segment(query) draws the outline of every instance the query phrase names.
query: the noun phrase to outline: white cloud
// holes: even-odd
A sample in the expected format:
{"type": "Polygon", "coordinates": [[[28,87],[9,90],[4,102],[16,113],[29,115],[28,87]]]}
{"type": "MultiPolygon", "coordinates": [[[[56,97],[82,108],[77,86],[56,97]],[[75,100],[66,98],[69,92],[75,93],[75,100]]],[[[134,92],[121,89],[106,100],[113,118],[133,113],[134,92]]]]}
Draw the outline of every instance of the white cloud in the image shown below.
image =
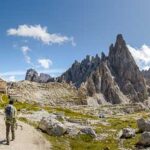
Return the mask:
{"type": "Polygon", "coordinates": [[[11,76],[7,79],[10,81],[16,81],[16,77],[15,76],[11,76]]]}
{"type": "Polygon", "coordinates": [[[21,47],[21,51],[22,51],[25,58],[25,61],[29,64],[31,64],[31,59],[29,55],[28,54],[29,50],[30,52],[30,48],[27,46],[23,46],[21,47]]]}
{"type": "Polygon", "coordinates": [[[13,75],[11,76],[1,76],[2,79],[9,82],[10,81],[16,82],[14,81],[16,81],[16,77],[13,75]]]}
{"type": "Polygon", "coordinates": [[[137,64],[141,70],[144,69],[145,70],[146,68],[146,70],[150,68],[150,47],[145,44],[140,47],[142,48],[135,48],[129,45],[128,44],[128,49],[129,49],[137,64]]]}
{"type": "Polygon", "coordinates": [[[23,53],[25,53],[31,50],[30,49],[28,46],[22,46],[21,49],[23,53]]]}
{"type": "Polygon", "coordinates": [[[23,24],[25,25],[19,25],[18,28],[11,28],[7,30],[7,34],[9,35],[16,36],[26,37],[30,37],[34,39],[39,40],[46,44],[61,44],[67,42],[71,42],[74,47],[76,45],[74,41],[74,38],[72,37],[63,36],[59,34],[53,33],[52,34],[48,33],[47,27],[43,27],[40,25],[29,25],[23,24]]]}
{"type": "Polygon", "coordinates": [[[38,59],[38,63],[41,64],[39,65],[45,69],[49,69],[49,67],[53,64],[51,60],[49,59],[38,59]]]}

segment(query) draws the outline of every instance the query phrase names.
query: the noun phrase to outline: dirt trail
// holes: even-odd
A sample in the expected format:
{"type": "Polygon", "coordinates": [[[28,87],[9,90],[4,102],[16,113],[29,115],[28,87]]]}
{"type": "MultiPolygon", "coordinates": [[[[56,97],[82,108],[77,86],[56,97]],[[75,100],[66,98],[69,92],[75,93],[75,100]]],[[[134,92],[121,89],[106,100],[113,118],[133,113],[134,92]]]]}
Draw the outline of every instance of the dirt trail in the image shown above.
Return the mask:
{"type": "Polygon", "coordinates": [[[0,115],[0,150],[50,150],[50,143],[44,138],[42,134],[41,134],[33,128],[33,127],[22,122],[18,122],[18,124],[23,126],[23,131],[19,126],[17,130],[16,131],[16,137],[15,141],[11,141],[9,147],[7,144],[6,146],[5,135],[5,127],[4,116],[2,115],[0,115]]]}

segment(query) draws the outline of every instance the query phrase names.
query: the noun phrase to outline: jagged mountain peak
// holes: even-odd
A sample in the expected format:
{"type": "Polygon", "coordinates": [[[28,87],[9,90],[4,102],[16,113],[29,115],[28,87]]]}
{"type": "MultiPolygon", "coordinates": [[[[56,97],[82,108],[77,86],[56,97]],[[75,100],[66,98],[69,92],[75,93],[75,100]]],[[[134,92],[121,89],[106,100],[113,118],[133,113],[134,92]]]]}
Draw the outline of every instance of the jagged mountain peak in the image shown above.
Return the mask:
{"type": "Polygon", "coordinates": [[[144,78],[134,60],[134,59],[131,54],[122,35],[123,34],[118,34],[116,38],[116,40],[115,45],[111,44],[109,51],[109,55],[107,57],[102,51],[101,55],[101,59],[99,56],[91,58],[90,54],[89,56],[88,54],[84,60],[79,64],[72,67],[62,75],[67,82],[71,82],[70,81],[76,85],[74,86],[80,87],[81,83],[85,83],[87,90],[87,95],[91,96],[96,94],[102,93],[106,100],[107,101],[111,103],[124,103],[130,100],[133,102],[138,101],[142,101],[147,98],[147,91],[145,82],[144,78]]]}
{"type": "MultiPolygon", "coordinates": [[[[111,44],[109,51],[109,55],[107,56],[102,52],[100,58],[99,55],[93,56],[88,55],[80,62],[76,60],[69,69],[65,72],[59,77],[57,79],[58,82],[62,82],[63,80],[70,84],[70,82],[73,84],[78,88],[84,88],[86,92],[87,96],[91,96],[93,97],[97,94],[100,96],[96,98],[100,101],[98,102],[101,103],[101,98],[106,100],[104,101],[115,104],[118,103],[128,103],[129,101],[134,102],[141,102],[145,100],[147,98],[148,94],[146,85],[145,80],[143,76],[135,62],[134,59],[131,54],[122,35],[118,34],[116,38],[116,40],[115,45],[111,44]]],[[[34,70],[30,70],[27,74],[28,78],[32,78],[36,81],[39,81],[39,77],[35,71],[34,70]]],[[[44,83],[48,76],[43,76],[44,78],[44,83]]]]}
{"type": "Polygon", "coordinates": [[[115,46],[125,46],[126,44],[125,40],[124,39],[122,34],[118,34],[116,38],[116,41],[115,46]]]}

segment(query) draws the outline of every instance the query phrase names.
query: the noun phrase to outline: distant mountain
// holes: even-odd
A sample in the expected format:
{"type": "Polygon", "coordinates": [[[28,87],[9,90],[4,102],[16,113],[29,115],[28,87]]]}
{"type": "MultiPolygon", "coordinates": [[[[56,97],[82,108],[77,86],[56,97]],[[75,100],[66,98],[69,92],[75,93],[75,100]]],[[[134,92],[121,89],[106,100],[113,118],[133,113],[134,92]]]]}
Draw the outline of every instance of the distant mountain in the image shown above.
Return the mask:
{"type": "Polygon", "coordinates": [[[87,95],[92,96],[96,94],[102,93],[103,94],[106,101],[114,104],[117,103],[128,103],[129,101],[134,102],[141,102],[147,99],[148,94],[147,91],[145,80],[142,73],[141,73],[132,56],[126,45],[126,43],[121,34],[117,35],[117,36],[115,45],[111,44],[109,51],[109,55],[107,57],[103,52],[101,58],[97,55],[94,57],[90,58],[90,56],[87,56],[81,63],[76,61],[73,64],[65,73],[63,73],[59,80],[64,80],[69,83],[70,82],[72,82],[75,86],[80,87],[83,82],[85,84],[84,85],[87,90],[87,95]]]}
{"type": "Polygon", "coordinates": [[[89,76],[90,76],[91,72],[95,71],[98,65],[99,67],[100,63],[100,58],[97,54],[95,57],[90,57],[92,56],[87,55],[85,59],[81,62],[75,61],[71,67],[72,68],[70,68],[64,73],[63,73],[59,79],[62,80],[64,80],[69,83],[71,81],[76,87],[80,87],[81,84],[86,81],[89,76]]]}
{"type": "MultiPolygon", "coordinates": [[[[84,89],[86,96],[96,99],[99,104],[108,102],[114,104],[123,103],[138,102],[142,102],[147,99],[150,91],[146,84],[145,79],[150,77],[150,71],[141,72],[136,64],[136,63],[126,45],[126,43],[121,34],[117,35],[115,44],[110,45],[108,57],[103,52],[100,58],[97,54],[94,58],[88,55],[81,62],[75,61],[70,68],[59,77],[55,79],[50,76],[46,74],[42,74],[38,75],[36,71],[32,69],[29,69],[26,74],[26,80],[41,83],[56,82],[66,82],[70,84],[73,84],[76,88],[80,89],[84,89]]],[[[147,80],[147,83],[150,83],[149,80],[147,80]]]]}
{"type": "Polygon", "coordinates": [[[31,81],[39,83],[45,83],[54,81],[54,78],[53,78],[49,75],[48,74],[40,73],[40,75],[38,75],[38,72],[33,69],[28,69],[26,73],[25,80],[31,81]]]}

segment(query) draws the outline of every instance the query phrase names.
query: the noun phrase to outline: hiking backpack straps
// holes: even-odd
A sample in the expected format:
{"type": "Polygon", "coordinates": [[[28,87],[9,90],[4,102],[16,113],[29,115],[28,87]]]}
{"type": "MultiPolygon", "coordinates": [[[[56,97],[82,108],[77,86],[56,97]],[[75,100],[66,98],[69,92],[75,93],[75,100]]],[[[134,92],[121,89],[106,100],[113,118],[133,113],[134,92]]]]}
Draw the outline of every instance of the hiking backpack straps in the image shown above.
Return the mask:
{"type": "Polygon", "coordinates": [[[6,119],[13,119],[14,114],[12,113],[14,113],[13,108],[11,105],[8,105],[5,109],[6,119]]]}

